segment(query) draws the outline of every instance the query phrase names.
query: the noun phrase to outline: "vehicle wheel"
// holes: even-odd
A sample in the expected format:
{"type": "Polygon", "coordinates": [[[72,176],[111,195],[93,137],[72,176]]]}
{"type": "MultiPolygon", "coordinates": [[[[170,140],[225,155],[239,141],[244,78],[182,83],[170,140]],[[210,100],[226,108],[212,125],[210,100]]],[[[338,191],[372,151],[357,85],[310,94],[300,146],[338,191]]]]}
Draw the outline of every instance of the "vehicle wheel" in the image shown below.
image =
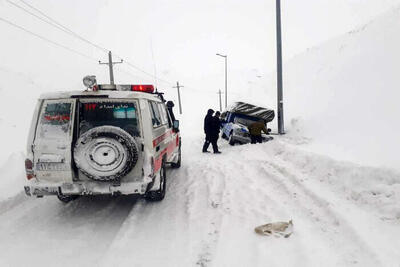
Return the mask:
{"type": "Polygon", "coordinates": [[[118,180],[123,177],[133,169],[138,159],[138,147],[133,137],[127,132],[120,128],[112,126],[101,126],[89,130],[80,136],[74,147],[74,158],[76,165],[85,175],[94,180],[101,181],[107,181],[118,180]]]}
{"type": "Polygon", "coordinates": [[[236,142],[235,141],[233,137],[233,136],[232,132],[229,137],[228,142],[231,146],[234,146],[236,142]]]}
{"type": "Polygon", "coordinates": [[[166,191],[166,170],[164,160],[163,162],[160,171],[160,189],[159,189],[155,191],[150,191],[145,195],[146,200],[151,201],[160,201],[164,199],[166,191]]]}
{"type": "Polygon", "coordinates": [[[70,203],[68,202],[75,200],[80,196],[76,195],[69,195],[57,194],[58,199],[62,202],[66,203],[70,203]]]}
{"type": "Polygon", "coordinates": [[[179,147],[178,154],[179,152],[178,157],[178,161],[175,163],[171,163],[171,167],[174,168],[180,168],[181,164],[181,144],[179,147]]]}

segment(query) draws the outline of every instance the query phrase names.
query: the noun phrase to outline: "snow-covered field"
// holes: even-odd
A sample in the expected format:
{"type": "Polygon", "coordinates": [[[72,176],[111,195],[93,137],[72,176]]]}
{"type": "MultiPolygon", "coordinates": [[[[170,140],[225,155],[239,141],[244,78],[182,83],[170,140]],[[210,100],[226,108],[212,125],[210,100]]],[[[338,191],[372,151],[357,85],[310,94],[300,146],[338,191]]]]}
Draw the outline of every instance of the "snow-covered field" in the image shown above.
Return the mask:
{"type": "Polygon", "coordinates": [[[300,150],[286,137],[277,137],[275,141],[260,145],[247,145],[231,147],[225,142],[220,142],[223,155],[199,154],[203,140],[199,138],[188,138],[184,140],[183,164],[181,169],[168,171],[167,197],[160,203],[151,203],[131,197],[84,197],[66,205],[59,202],[56,198],[30,199],[21,193],[0,202],[0,240],[0,252],[3,265],[23,266],[28,262],[34,265],[51,263],[57,266],[274,266],[396,266],[400,258],[399,198],[400,192],[400,181],[398,173],[354,165],[300,150]],[[254,227],[273,221],[288,221],[291,218],[294,224],[294,234],[287,239],[255,235],[254,227]]]}
{"type": "MultiPolygon", "coordinates": [[[[37,199],[26,197],[23,192],[24,176],[24,153],[25,141],[35,100],[39,93],[49,89],[24,75],[0,66],[0,128],[2,132],[0,162],[0,266],[400,266],[400,163],[397,154],[400,149],[398,117],[400,113],[397,71],[400,67],[400,38],[396,35],[400,30],[400,9],[395,9],[359,29],[314,48],[294,58],[285,65],[285,81],[286,135],[275,136],[273,141],[259,145],[229,146],[225,140],[219,140],[222,155],[200,153],[203,140],[202,121],[210,102],[210,96],[199,91],[183,93],[184,113],[180,118],[183,143],[182,168],[167,171],[167,195],[161,203],[150,203],[135,197],[83,197],[67,204],[60,203],[55,197],[37,199]],[[254,231],[254,227],[270,222],[291,220],[294,225],[293,234],[288,238],[259,236],[254,231]]],[[[250,85],[246,93],[233,89],[231,100],[245,100],[262,104],[266,99],[273,107],[275,96],[258,94],[254,86],[250,85]]]]}

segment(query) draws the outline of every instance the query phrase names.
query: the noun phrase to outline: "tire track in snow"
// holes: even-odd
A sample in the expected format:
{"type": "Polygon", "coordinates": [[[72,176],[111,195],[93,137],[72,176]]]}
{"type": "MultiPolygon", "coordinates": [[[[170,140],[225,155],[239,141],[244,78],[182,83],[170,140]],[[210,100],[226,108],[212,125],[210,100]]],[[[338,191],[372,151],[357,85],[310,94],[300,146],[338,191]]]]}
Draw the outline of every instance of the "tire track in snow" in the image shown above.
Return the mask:
{"type": "Polygon", "coordinates": [[[29,198],[6,212],[0,215],[0,229],[8,229],[0,233],[0,254],[2,260],[12,266],[25,266],[27,257],[31,265],[38,265],[43,264],[44,257],[43,253],[44,249],[56,266],[79,265],[96,265],[100,255],[105,252],[134,203],[131,198],[111,198],[102,196],[81,198],[71,203],[66,204],[60,203],[56,197],[50,197],[41,199],[29,198]],[[24,258],[14,256],[17,251],[24,251],[24,258]],[[12,240],[11,244],[5,240],[12,240]]]}
{"type": "Polygon", "coordinates": [[[195,238],[191,238],[193,249],[193,254],[194,264],[202,267],[212,265],[215,251],[220,235],[220,230],[224,215],[222,211],[224,204],[225,179],[221,170],[221,166],[217,164],[208,162],[209,156],[205,155],[202,160],[194,162],[188,170],[191,174],[190,181],[187,192],[187,196],[189,200],[189,217],[191,228],[190,232],[197,232],[193,229],[198,229],[198,234],[195,238]]]}
{"type": "Polygon", "coordinates": [[[381,266],[382,264],[372,249],[367,246],[365,241],[358,235],[356,230],[341,216],[337,213],[329,202],[318,196],[312,191],[307,188],[300,182],[300,178],[292,173],[284,166],[269,162],[261,167],[267,172],[272,172],[270,177],[277,183],[281,184],[287,193],[296,193],[298,204],[312,219],[312,223],[322,232],[332,236],[337,237],[337,239],[328,238],[328,242],[345,256],[339,264],[358,264],[362,266],[373,264],[375,266],[381,266]],[[307,204],[313,204],[308,209],[307,204]]]}
{"type": "Polygon", "coordinates": [[[286,194],[289,199],[292,195],[289,190],[282,194],[280,185],[274,184],[268,179],[266,179],[269,174],[259,169],[260,161],[251,161],[235,160],[235,166],[240,166],[243,175],[238,177],[238,179],[244,180],[236,184],[236,191],[242,193],[232,197],[239,197],[239,201],[244,203],[239,212],[244,213],[243,217],[254,222],[252,229],[252,233],[255,237],[255,248],[253,257],[257,263],[253,266],[294,266],[300,263],[304,266],[308,266],[309,261],[306,252],[303,248],[305,246],[305,242],[297,236],[292,236],[288,239],[279,239],[272,237],[257,236],[254,232],[254,227],[269,222],[280,220],[287,220],[291,218],[290,209],[290,203],[285,198],[286,194]],[[285,256],[290,254],[290,258],[285,256]]]}
{"type": "Polygon", "coordinates": [[[181,255],[188,255],[190,251],[189,248],[190,232],[188,231],[189,225],[189,212],[187,206],[188,200],[186,194],[186,190],[190,181],[187,178],[188,171],[186,166],[182,165],[180,169],[176,170],[172,169],[167,169],[167,191],[164,200],[160,202],[150,202],[143,199],[139,200],[137,205],[133,208],[114,239],[107,252],[100,261],[102,266],[188,266],[189,258],[182,258],[181,255]]]}
{"type": "Polygon", "coordinates": [[[29,200],[31,199],[27,196],[26,196],[24,191],[21,191],[21,192],[9,198],[2,201],[0,201],[0,216],[7,212],[7,211],[11,210],[29,200]]]}

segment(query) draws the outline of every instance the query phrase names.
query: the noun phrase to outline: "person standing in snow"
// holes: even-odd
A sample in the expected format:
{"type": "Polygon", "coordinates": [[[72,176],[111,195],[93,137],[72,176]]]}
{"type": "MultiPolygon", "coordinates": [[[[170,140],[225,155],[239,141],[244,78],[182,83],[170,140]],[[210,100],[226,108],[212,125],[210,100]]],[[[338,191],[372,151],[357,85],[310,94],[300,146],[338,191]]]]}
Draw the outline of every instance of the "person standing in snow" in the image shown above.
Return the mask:
{"type": "Polygon", "coordinates": [[[214,133],[215,133],[214,126],[215,125],[213,116],[214,110],[210,109],[209,109],[206,116],[205,115],[204,124],[204,132],[206,136],[205,138],[205,142],[203,146],[202,152],[205,153],[206,153],[210,143],[212,143],[214,153],[218,153],[218,149],[214,133]]]}
{"type": "Polygon", "coordinates": [[[217,111],[214,116],[212,121],[211,134],[211,142],[213,145],[214,153],[218,154],[221,153],[218,148],[217,142],[219,137],[220,127],[221,129],[220,113],[221,112],[217,111]]]}
{"type": "Polygon", "coordinates": [[[253,123],[248,126],[249,132],[250,132],[251,144],[262,143],[262,131],[266,134],[268,135],[269,133],[265,126],[264,122],[261,118],[259,121],[253,123]]]}

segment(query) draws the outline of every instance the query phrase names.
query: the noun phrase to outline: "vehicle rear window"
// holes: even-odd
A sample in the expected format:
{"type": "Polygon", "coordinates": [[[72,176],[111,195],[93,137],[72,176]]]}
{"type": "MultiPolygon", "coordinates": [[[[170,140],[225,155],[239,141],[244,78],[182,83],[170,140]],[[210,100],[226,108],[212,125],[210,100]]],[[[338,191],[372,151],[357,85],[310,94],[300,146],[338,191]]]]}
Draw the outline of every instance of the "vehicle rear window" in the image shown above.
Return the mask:
{"type": "Polygon", "coordinates": [[[68,136],[70,128],[71,112],[72,103],[65,103],[53,101],[48,101],[44,102],[40,117],[40,123],[38,129],[38,133],[39,137],[47,139],[62,138],[68,136]]]}
{"type": "Polygon", "coordinates": [[[79,124],[80,134],[81,134],[92,128],[102,126],[113,126],[121,128],[126,131],[133,136],[140,136],[140,131],[138,119],[137,106],[135,102],[109,101],[96,101],[86,102],[86,101],[80,104],[80,126],[79,124]]]}

